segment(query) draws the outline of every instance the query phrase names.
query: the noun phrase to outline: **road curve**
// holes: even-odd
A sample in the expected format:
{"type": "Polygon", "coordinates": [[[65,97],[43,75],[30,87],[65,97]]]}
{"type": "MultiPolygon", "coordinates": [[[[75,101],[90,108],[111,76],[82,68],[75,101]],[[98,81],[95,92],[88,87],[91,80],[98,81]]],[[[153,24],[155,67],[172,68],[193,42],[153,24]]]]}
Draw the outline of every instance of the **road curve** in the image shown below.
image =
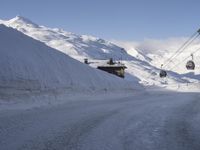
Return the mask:
{"type": "Polygon", "coordinates": [[[156,92],[152,93],[145,93],[133,96],[108,100],[100,100],[96,101],[88,100],[84,100],[72,102],[60,105],[22,110],[17,110],[1,111],[0,116],[0,149],[3,150],[200,150],[200,94],[190,93],[156,92]]]}

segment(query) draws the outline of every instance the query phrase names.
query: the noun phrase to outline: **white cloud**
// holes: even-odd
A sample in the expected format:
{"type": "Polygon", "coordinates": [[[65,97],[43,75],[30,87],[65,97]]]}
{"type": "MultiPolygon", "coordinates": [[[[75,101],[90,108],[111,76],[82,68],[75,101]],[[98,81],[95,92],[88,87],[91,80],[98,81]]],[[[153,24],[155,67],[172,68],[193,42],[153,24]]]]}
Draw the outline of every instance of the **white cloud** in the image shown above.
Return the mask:
{"type": "Polygon", "coordinates": [[[178,46],[179,48],[181,44],[182,46],[182,42],[183,44],[185,40],[186,42],[186,38],[181,37],[179,38],[170,38],[162,40],[160,39],[146,39],[143,41],[138,45],[138,49],[142,50],[145,54],[151,53],[162,54],[164,52],[174,51],[174,50],[178,49],[178,46]]]}
{"type": "Polygon", "coordinates": [[[127,50],[137,47],[137,46],[139,43],[135,41],[124,41],[120,40],[122,41],[118,40],[111,40],[111,42],[116,44],[126,49],[127,50]]]}
{"type": "MultiPolygon", "coordinates": [[[[172,52],[172,53],[178,49],[188,38],[186,37],[172,37],[174,38],[160,39],[146,39],[142,41],[138,42],[139,41],[124,41],[112,40],[112,42],[118,45],[128,50],[126,51],[131,51],[136,50],[142,52],[144,54],[151,54],[149,53],[161,55],[166,52],[172,52]]],[[[196,45],[200,43],[200,40],[196,40],[193,44],[194,45],[196,45]]]]}
{"type": "Polygon", "coordinates": [[[138,52],[137,47],[139,43],[134,41],[123,41],[115,40],[111,40],[111,42],[119,46],[124,48],[127,52],[128,53],[131,55],[136,57],[138,54],[138,52]]]}

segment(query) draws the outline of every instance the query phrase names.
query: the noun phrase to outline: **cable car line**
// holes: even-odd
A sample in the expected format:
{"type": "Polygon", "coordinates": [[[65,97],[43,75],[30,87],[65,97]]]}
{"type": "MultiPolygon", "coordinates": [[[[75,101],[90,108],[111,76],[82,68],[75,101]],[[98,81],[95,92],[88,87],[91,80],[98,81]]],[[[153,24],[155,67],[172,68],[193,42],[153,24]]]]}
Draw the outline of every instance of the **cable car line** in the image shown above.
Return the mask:
{"type": "MultiPolygon", "coordinates": [[[[161,65],[161,69],[159,74],[160,78],[164,78],[168,75],[167,74],[166,70],[162,69],[165,67],[174,59],[186,49],[199,35],[200,31],[200,29],[197,31],[199,31],[197,35],[196,31],[182,46],[175,52],[175,54],[170,57],[166,62],[168,61],[168,63],[164,65],[164,64],[161,65]]],[[[194,65],[195,67],[194,62],[191,62],[189,63],[193,65],[189,65],[189,68],[192,68],[194,65]]]]}
{"type": "Polygon", "coordinates": [[[180,48],[176,51],[174,55],[173,55],[168,59],[167,59],[163,65],[163,68],[167,68],[165,67],[168,66],[174,58],[175,58],[180,54],[193,42],[194,42],[194,39],[195,41],[200,34],[200,29],[198,30],[199,32],[194,32],[196,33],[192,35],[180,48]]]}
{"type": "MultiPolygon", "coordinates": [[[[193,34],[192,35],[188,40],[183,43],[184,44],[180,46],[173,55],[164,62],[161,66],[160,72],[159,74],[160,78],[164,78],[167,77],[167,72],[164,68],[169,65],[172,61],[174,59],[178,56],[192,43],[200,36],[200,28],[198,31],[193,34]]],[[[193,54],[194,54],[199,51],[200,51],[200,48],[197,49],[197,50],[192,53],[192,61],[188,61],[186,65],[186,68],[189,70],[194,70],[195,66],[194,62],[193,61],[193,54]]],[[[172,67],[172,68],[166,70],[171,70],[175,68],[180,64],[182,63],[190,57],[191,56],[187,57],[182,61],[172,67]]],[[[152,74],[150,74],[147,78],[147,79],[151,78],[149,77],[152,76],[152,74]]]]}
{"type": "MultiPolygon", "coordinates": [[[[177,67],[177,66],[185,61],[190,57],[192,56],[189,56],[185,58],[184,57],[183,61],[180,62],[175,65],[171,68],[168,70],[171,70],[177,67]]],[[[200,51],[200,48],[197,49],[192,53],[193,55],[199,51],[200,51]]]]}
{"type": "Polygon", "coordinates": [[[183,45],[182,44],[180,48],[178,48],[178,49],[175,53],[174,55],[173,55],[164,62],[163,64],[165,64],[171,60],[177,52],[178,52],[186,45],[187,45],[190,40],[194,38],[197,33],[196,32],[186,41],[185,41],[183,45]]]}

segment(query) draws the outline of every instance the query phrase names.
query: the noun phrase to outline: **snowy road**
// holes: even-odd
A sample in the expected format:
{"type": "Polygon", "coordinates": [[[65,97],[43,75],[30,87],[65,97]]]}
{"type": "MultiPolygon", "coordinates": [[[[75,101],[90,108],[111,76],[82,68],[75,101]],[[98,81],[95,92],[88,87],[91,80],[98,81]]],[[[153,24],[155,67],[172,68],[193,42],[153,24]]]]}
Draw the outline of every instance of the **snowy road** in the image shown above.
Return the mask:
{"type": "Polygon", "coordinates": [[[94,101],[86,100],[71,102],[61,105],[23,110],[1,111],[0,114],[0,149],[3,150],[200,150],[200,94],[169,93],[165,92],[157,92],[153,94],[145,94],[118,99],[94,101]]]}

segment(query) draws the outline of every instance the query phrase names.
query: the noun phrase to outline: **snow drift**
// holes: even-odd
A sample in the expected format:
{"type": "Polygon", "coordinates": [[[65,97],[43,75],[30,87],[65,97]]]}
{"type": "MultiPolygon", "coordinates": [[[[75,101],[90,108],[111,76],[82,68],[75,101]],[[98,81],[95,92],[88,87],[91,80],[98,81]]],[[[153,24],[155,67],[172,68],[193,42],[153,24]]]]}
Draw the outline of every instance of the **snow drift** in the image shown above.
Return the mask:
{"type": "Polygon", "coordinates": [[[125,89],[130,87],[126,82],[119,78],[89,67],[71,58],[65,54],[47,46],[43,43],[33,39],[14,29],[7,27],[3,25],[0,25],[0,86],[0,94],[1,96],[7,93],[11,94],[15,91],[35,91],[33,90],[43,91],[52,89],[85,90],[108,90],[125,89]]]}

